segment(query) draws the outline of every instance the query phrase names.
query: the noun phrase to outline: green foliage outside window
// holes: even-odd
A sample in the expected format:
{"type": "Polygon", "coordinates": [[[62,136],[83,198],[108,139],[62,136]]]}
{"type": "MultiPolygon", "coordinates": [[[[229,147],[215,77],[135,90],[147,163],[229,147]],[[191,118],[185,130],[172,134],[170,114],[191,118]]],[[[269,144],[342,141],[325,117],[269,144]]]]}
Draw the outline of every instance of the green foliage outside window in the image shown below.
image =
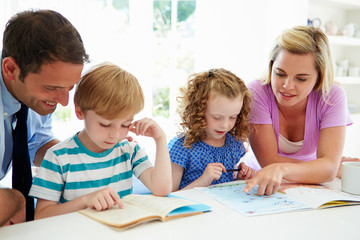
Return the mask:
{"type": "Polygon", "coordinates": [[[128,10],[129,8],[129,0],[113,0],[112,2],[112,6],[117,10],[128,10]]]}
{"type": "Polygon", "coordinates": [[[69,105],[65,107],[58,104],[56,110],[53,114],[53,118],[58,121],[64,122],[68,122],[71,121],[71,113],[73,110],[69,103],[69,105]]]}
{"type": "Polygon", "coordinates": [[[159,0],[161,1],[156,0],[153,4],[153,16],[154,14],[153,23],[153,31],[158,33],[159,35],[157,36],[161,37],[165,37],[167,33],[171,30],[171,1],[167,0],[159,0]]]}
{"type": "MultiPolygon", "coordinates": [[[[156,32],[158,37],[166,37],[167,33],[171,31],[172,1],[170,0],[155,0],[153,4],[153,11],[154,16],[153,23],[153,31],[156,32]]],[[[193,15],[195,11],[196,7],[196,1],[179,1],[177,3],[177,25],[187,21],[189,17],[193,15]]]]}
{"type": "MultiPolygon", "coordinates": [[[[183,72],[192,73],[194,66],[194,50],[191,43],[191,37],[194,37],[194,15],[196,7],[196,0],[180,0],[176,1],[166,0],[153,0],[153,29],[155,36],[160,40],[156,45],[156,50],[154,74],[153,78],[162,79],[165,77],[162,75],[172,69],[175,71],[180,70],[183,72]],[[172,22],[172,3],[177,2],[177,14],[175,29],[171,28],[175,26],[172,22]],[[169,44],[167,39],[166,38],[171,31],[175,31],[177,38],[176,42],[169,44]],[[174,46],[170,50],[169,46],[174,46]],[[186,38],[186,41],[182,41],[186,38]]],[[[157,86],[153,86],[153,107],[152,111],[154,116],[163,116],[167,118],[169,117],[169,87],[157,86]]]]}
{"type": "Polygon", "coordinates": [[[179,1],[178,3],[177,20],[178,22],[182,22],[186,21],[189,17],[190,16],[195,13],[196,2],[194,1],[179,1]]]}
{"type": "Polygon", "coordinates": [[[153,88],[153,116],[162,116],[166,118],[169,118],[169,95],[170,91],[169,87],[156,87],[158,88],[153,88]]]}

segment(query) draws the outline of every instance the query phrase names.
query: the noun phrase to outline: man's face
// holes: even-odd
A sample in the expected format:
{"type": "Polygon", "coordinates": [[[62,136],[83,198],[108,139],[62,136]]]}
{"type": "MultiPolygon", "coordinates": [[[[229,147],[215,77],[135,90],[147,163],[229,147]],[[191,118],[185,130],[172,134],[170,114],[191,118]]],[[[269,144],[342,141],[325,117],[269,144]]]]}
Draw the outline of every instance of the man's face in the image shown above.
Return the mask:
{"type": "Polygon", "coordinates": [[[57,61],[42,65],[38,73],[29,73],[25,78],[23,82],[19,79],[19,74],[14,74],[15,78],[11,83],[9,92],[10,91],[16,99],[20,101],[36,112],[41,115],[46,115],[54,112],[58,103],[64,106],[68,105],[69,96],[69,92],[80,79],[83,66],[83,64],[74,64],[57,61]]]}

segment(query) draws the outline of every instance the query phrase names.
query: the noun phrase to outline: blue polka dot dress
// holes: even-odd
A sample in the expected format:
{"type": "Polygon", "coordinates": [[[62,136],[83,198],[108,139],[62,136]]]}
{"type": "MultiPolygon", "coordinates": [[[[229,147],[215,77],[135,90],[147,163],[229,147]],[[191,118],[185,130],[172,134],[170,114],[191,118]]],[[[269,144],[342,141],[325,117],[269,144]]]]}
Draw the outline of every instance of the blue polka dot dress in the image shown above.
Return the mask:
{"type": "MultiPolygon", "coordinates": [[[[227,134],[224,147],[214,147],[209,145],[202,141],[194,143],[191,149],[185,148],[183,145],[184,141],[184,137],[176,137],[171,140],[168,145],[170,154],[171,161],[179,165],[184,168],[184,170],[179,189],[182,189],[200,177],[209,163],[219,162],[223,164],[226,169],[232,169],[239,160],[245,155],[246,151],[242,141],[237,141],[231,135],[227,134]]],[[[220,179],[212,181],[212,185],[226,182],[233,181],[233,172],[226,172],[221,175],[220,179]]]]}

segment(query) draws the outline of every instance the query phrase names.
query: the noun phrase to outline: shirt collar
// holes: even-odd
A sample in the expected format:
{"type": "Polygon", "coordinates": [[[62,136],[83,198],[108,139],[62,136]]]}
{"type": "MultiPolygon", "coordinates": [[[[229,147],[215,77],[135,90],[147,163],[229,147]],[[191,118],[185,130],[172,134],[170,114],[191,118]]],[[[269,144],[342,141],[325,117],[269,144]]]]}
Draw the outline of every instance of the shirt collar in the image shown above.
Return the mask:
{"type": "Polygon", "coordinates": [[[4,81],[2,77],[2,74],[0,74],[0,87],[2,100],[4,109],[4,113],[7,113],[8,116],[10,116],[14,114],[18,111],[19,111],[21,107],[21,103],[11,95],[11,94],[7,89],[5,85],[4,81]]]}

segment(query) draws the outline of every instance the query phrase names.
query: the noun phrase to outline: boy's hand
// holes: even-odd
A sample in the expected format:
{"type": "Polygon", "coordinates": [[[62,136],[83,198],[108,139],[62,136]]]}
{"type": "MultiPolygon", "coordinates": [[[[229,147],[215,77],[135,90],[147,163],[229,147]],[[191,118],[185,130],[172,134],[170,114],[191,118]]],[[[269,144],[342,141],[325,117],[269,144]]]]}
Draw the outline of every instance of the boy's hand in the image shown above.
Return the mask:
{"type": "Polygon", "coordinates": [[[221,176],[222,172],[225,172],[226,170],[223,164],[221,163],[209,163],[205,169],[201,177],[198,179],[202,186],[208,186],[213,182],[211,181],[218,180],[221,176]]]}
{"type": "Polygon", "coordinates": [[[154,138],[156,140],[164,136],[165,136],[165,134],[161,128],[154,120],[147,118],[143,118],[143,119],[136,121],[130,126],[130,131],[136,134],[137,135],[141,135],[154,138]]]}
{"type": "Polygon", "coordinates": [[[238,172],[237,177],[237,179],[244,180],[246,180],[252,178],[255,174],[255,170],[248,166],[243,162],[241,162],[239,168],[242,169],[238,172]]]}
{"type": "Polygon", "coordinates": [[[99,211],[112,208],[114,206],[118,204],[119,208],[123,208],[123,204],[121,201],[120,197],[114,190],[109,187],[107,187],[107,188],[99,190],[84,196],[84,200],[87,207],[95,209],[99,211]]]}

